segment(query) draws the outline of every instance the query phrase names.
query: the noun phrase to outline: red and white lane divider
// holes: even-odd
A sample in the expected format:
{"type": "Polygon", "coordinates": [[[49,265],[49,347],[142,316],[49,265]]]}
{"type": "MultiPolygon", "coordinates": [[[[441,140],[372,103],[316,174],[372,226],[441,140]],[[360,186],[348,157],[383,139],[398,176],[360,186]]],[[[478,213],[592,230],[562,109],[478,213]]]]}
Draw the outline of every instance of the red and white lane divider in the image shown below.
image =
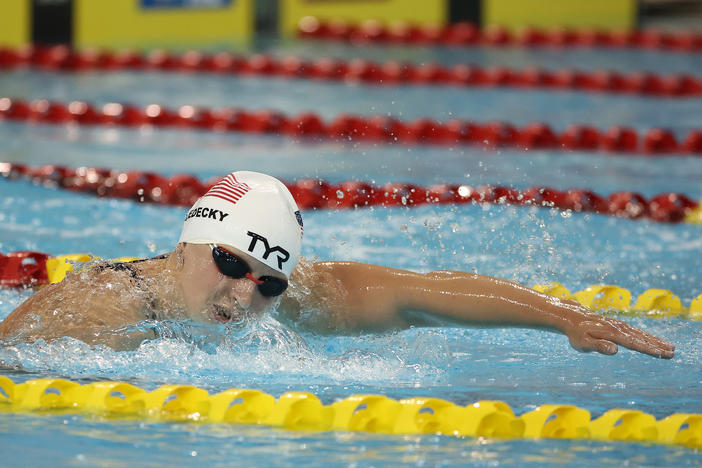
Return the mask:
{"type": "Polygon", "coordinates": [[[172,128],[274,134],[320,141],[363,142],[412,145],[425,144],[448,146],[479,145],[489,148],[498,147],[511,147],[523,150],[576,150],[627,153],[641,152],[651,155],[678,153],[702,155],[702,130],[691,130],[680,142],[671,130],[652,128],[641,134],[632,128],[615,126],[603,131],[593,127],[582,125],[572,125],[560,133],[543,123],[534,122],[519,128],[504,122],[480,123],[456,119],[443,123],[425,118],[412,121],[404,121],[385,116],[363,117],[344,113],[327,123],[312,111],[293,116],[270,110],[256,111],[237,109],[212,109],[183,106],[177,109],[171,109],[155,104],[148,105],[142,108],[123,103],[109,103],[97,108],[81,100],[68,103],[44,100],[27,101],[0,97],[0,119],[43,123],[137,127],[147,125],[172,128]]]}
{"type": "Polygon", "coordinates": [[[355,25],[342,20],[324,21],[309,16],[300,20],[298,27],[298,37],[322,40],[337,40],[360,44],[377,43],[386,43],[448,46],[452,47],[485,45],[492,46],[549,47],[559,48],[572,47],[637,48],[692,53],[702,52],[702,33],[695,31],[678,31],[642,30],[626,32],[585,29],[557,29],[547,30],[527,27],[515,34],[500,26],[492,26],[482,29],[471,23],[463,22],[452,24],[442,27],[413,25],[405,22],[396,22],[386,25],[376,20],[368,20],[355,25]]]}
{"type": "MultiPolygon", "coordinates": [[[[606,197],[587,190],[559,190],[548,187],[534,187],[523,190],[501,186],[484,186],[475,188],[466,185],[444,184],[425,187],[411,184],[391,183],[379,186],[357,181],[334,183],[313,179],[285,183],[301,209],[339,209],[375,206],[402,206],[413,207],[428,204],[478,203],[540,206],[580,212],[591,212],[633,219],[644,218],[660,222],[682,222],[700,207],[697,202],[680,193],[665,193],[648,199],[637,193],[627,191],[614,193],[606,197]]],[[[53,165],[34,167],[13,163],[0,163],[0,175],[8,179],[25,178],[37,183],[100,196],[122,198],[167,205],[190,206],[220,179],[203,182],[190,175],[178,175],[168,178],[154,173],[141,171],[123,171],[95,168],[71,168],[53,165]]]]}
{"type": "Polygon", "coordinates": [[[346,82],[389,86],[403,84],[472,87],[513,87],[525,90],[532,89],[567,90],[615,93],[663,97],[702,96],[702,78],[685,74],[663,75],[647,72],[620,73],[606,70],[587,71],[574,69],[548,70],[536,67],[520,70],[499,66],[486,68],[470,65],[443,66],[435,63],[417,65],[392,61],[381,63],[358,59],[349,61],[326,58],[309,61],[296,57],[280,59],[261,54],[246,57],[223,53],[210,55],[192,51],[178,55],[158,50],[145,55],[131,51],[113,52],[92,50],[74,51],[65,46],[29,47],[21,49],[0,49],[0,70],[28,66],[51,71],[128,70],[214,73],[219,74],[264,76],[346,82]]]}

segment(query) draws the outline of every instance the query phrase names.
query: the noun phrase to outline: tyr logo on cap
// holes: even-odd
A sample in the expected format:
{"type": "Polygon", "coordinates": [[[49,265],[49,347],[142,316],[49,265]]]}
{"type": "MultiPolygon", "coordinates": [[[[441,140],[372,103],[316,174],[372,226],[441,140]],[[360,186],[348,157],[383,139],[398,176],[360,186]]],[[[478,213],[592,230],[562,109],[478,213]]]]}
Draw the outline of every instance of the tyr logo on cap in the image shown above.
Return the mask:
{"type": "Polygon", "coordinates": [[[248,231],[247,235],[251,237],[252,239],[247,250],[253,254],[254,249],[256,245],[259,240],[263,242],[265,251],[262,257],[265,260],[267,260],[270,253],[278,251],[280,253],[277,258],[278,264],[278,268],[282,270],[282,265],[288,260],[290,256],[289,252],[280,246],[276,246],[270,247],[268,240],[264,237],[258,234],[248,231]]]}

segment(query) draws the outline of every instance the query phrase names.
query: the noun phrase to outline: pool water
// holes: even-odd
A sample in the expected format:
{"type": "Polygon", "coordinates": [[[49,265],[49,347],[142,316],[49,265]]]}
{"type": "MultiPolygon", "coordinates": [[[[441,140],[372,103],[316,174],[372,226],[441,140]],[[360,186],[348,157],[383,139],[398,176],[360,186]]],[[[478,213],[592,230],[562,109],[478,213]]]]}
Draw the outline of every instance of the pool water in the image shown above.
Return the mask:
{"type": "MultiPolygon", "coordinates": [[[[702,413],[702,323],[675,318],[659,319],[625,317],[627,321],[677,344],[675,359],[666,362],[622,349],[615,357],[577,353],[564,336],[536,330],[435,327],[375,335],[326,337],[281,324],[272,317],[259,324],[235,330],[182,323],[164,324],[165,336],[126,353],[90,347],[71,339],[0,348],[0,373],[18,382],[41,377],[61,377],[84,383],[107,379],[126,381],[150,390],[164,383],[195,384],[213,393],[232,387],[256,388],[277,396],[287,391],[311,391],[327,404],[355,393],[378,393],[394,398],[433,396],[465,405],[484,398],[506,401],[518,415],[546,403],[574,404],[598,416],[610,408],[635,408],[660,418],[676,412],[702,413]]],[[[589,188],[603,195],[620,190],[638,191],[648,197],[671,190],[702,199],[702,158],[673,155],[665,158],[542,151],[489,151],[468,147],[447,148],[343,144],[261,136],[151,129],[142,130],[37,125],[0,122],[0,161],[149,170],[164,174],[191,173],[203,179],[235,170],[259,170],[287,180],[314,177],[335,181],[492,184],[589,188]]],[[[304,255],[309,258],[361,261],[420,271],[451,269],[497,276],[530,285],[556,280],[575,292],[592,284],[615,284],[630,289],[635,296],[649,288],[670,288],[686,305],[702,291],[702,227],[693,225],[671,225],[536,208],[466,205],[305,212],[304,255]]],[[[170,465],[382,466],[386,465],[571,466],[696,466],[700,453],[683,447],[610,442],[468,439],[434,436],[381,436],[368,434],[288,432],[259,427],[107,421],[72,415],[0,414],[0,449],[8,466],[35,466],[49,459],[57,466],[170,465]]],[[[377,88],[339,84],[154,73],[58,74],[19,70],[0,73],[0,94],[19,97],[162,104],[274,108],[290,114],[310,109],[327,118],[346,112],[414,117],[496,119],[521,124],[537,119],[560,129],[571,123],[626,124],[641,130],[660,125],[681,132],[702,126],[702,99],[664,99],[558,92],[417,87],[377,88]]],[[[87,253],[106,258],[128,255],[144,257],[170,251],[178,239],[185,209],[102,199],[14,181],[0,180],[0,252],[36,250],[52,254],[87,253]]],[[[640,53],[629,64],[612,51],[589,51],[576,65],[590,69],[616,62],[620,68],[702,73],[699,63],[682,54],[640,53]]],[[[441,61],[555,65],[553,54],[489,48],[461,59],[458,50],[438,50],[441,61]]],[[[271,52],[360,56],[369,50],[310,43],[277,46],[271,52]]],[[[31,291],[0,290],[0,320],[31,295],[31,291]]],[[[427,50],[404,48],[402,59],[426,61],[427,50]]],[[[397,48],[376,48],[374,59],[396,59],[397,48]]]]}

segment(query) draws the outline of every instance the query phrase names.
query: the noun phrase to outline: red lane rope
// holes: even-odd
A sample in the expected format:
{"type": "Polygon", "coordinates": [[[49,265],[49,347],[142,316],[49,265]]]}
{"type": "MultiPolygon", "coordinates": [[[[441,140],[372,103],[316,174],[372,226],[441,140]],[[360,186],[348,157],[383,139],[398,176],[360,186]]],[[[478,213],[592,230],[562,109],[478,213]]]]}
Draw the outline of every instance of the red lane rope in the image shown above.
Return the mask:
{"type": "Polygon", "coordinates": [[[358,59],[349,61],[324,58],[313,61],[290,57],[280,60],[267,55],[256,55],[245,57],[224,53],[209,55],[193,51],[178,55],[162,51],[155,51],[147,55],[126,51],[114,53],[107,51],[73,51],[64,45],[45,48],[0,49],[0,70],[24,66],[32,66],[44,70],[80,71],[95,70],[155,70],[171,72],[199,72],[238,75],[272,76],[289,78],[352,82],[386,86],[414,84],[421,85],[479,87],[513,87],[525,89],[573,90],[577,91],[619,93],[663,97],[686,97],[702,95],[702,78],[686,74],[662,75],[646,72],[620,73],[606,70],[586,71],[574,69],[548,70],[536,67],[520,70],[500,66],[487,68],[470,65],[443,66],[436,63],[417,65],[392,61],[381,63],[358,59]]]}
{"type": "Polygon", "coordinates": [[[16,252],[11,252],[5,255],[0,252],[0,286],[7,287],[29,287],[43,285],[49,283],[48,274],[46,266],[46,260],[52,256],[48,254],[32,251],[18,251],[16,252]]]}
{"type": "MultiPolygon", "coordinates": [[[[410,184],[391,183],[379,186],[357,181],[348,181],[337,184],[314,179],[285,183],[301,209],[338,209],[377,206],[404,206],[411,207],[429,204],[478,203],[540,206],[580,212],[591,212],[633,219],[645,218],[660,222],[681,222],[690,212],[698,207],[697,202],[680,193],[664,193],[648,199],[635,192],[617,192],[605,197],[590,191],[577,189],[559,190],[548,187],[533,187],[523,190],[502,186],[487,186],[477,187],[443,184],[426,187],[410,184]]],[[[8,179],[25,178],[37,183],[100,196],[122,198],[167,205],[190,206],[220,179],[203,182],[190,175],[178,175],[168,178],[154,173],[141,171],[123,171],[95,168],[70,168],[52,165],[33,167],[15,163],[0,163],[0,175],[8,179]]]]}
{"type": "Polygon", "coordinates": [[[321,21],[312,17],[306,17],[301,20],[298,26],[298,37],[322,40],[337,40],[360,44],[383,43],[450,46],[454,47],[487,45],[492,46],[549,47],[563,48],[570,47],[638,48],[693,53],[702,52],[702,33],[690,31],[674,32],[654,30],[643,30],[628,32],[606,31],[587,29],[567,29],[563,28],[548,30],[528,27],[515,34],[500,26],[490,26],[482,30],[472,23],[461,22],[442,27],[414,25],[402,22],[396,22],[387,26],[376,20],[368,20],[356,25],[339,20],[331,21],[321,21]]]}
{"type": "Polygon", "coordinates": [[[504,122],[480,123],[456,119],[443,123],[424,118],[413,121],[404,121],[385,116],[363,117],[344,113],[328,123],[312,111],[293,116],[287,116],[279,112],[267,110],[220,109],[216,110],[186,106],[173,110],[154,104],[141,108],[127,104],[109,103],[98,109],[83,101],[67,103],[44,100],[27,101],[0,97],[0,119],[56,124],[100,125],[134,127],[146,125],[175,128],[274,134],[297,138],[304,137],[320,141],[365,142],[412,145],[423,144],[450,146],[477,144],[488,148],[499,147],[512,147],[525,150],[537,149],[603,151],[613,153],[630,153],[640,151],[654,156],[673,153],[702,154],[702,130],[691,130],[682,141],[678,141],[672,131],[653,127],[642,134],[631,128],[615,125],[604,131],[585,125],[571,125],[560,134],[545,124],[534,122],[519,128],[504,122]]]}

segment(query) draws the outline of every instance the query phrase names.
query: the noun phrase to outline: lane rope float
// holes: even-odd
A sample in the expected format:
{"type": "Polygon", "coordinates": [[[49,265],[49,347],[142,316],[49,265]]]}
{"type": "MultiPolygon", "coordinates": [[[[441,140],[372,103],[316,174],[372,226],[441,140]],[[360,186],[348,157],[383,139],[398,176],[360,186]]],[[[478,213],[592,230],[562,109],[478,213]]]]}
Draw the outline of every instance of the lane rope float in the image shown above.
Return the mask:
{"type": "Polygon", "coordinates": [[[308,16],[301,19],[298,24],[298,37],[304,39],[345,41],[354,44],[364,45],[377,43],[426,45],[455,47],[494,46],[548,47],[555,48],[588,47],[627,49],[636,48],[691,53],[702,53],[702,33],[695,31],[664,31],[655,29],[631,31],[609,31],[589,29],[576,29],[560,28],[548,30],[531,27],[526,27],[514,34],[504,27],[497,25],[492,25],[482,29],[469,22],[460,22],[441,27],[429,25],[423,26],[400,21],[384,24],[377,20],[371,19],[355,24],[340,19],[327,21],[308,16]]]}
{"type": "MultiPolygon", "coordinates": [[[[534,206],[578,212],[589,212],[632,219],[647,219],[658,222],[702,224],[702,205],[681,193],[663,193],[648,199],[635,192],[615,192],[606,197],[585,189],[558,190],[550,187],[533,187],[522,190],[503,186],[472,186],[442,184],[425,187],[412,184],[390,183],[380,186],[358,181],[332,183],[316,179],[305,179],[285,183],[301,209],[353,209],[373,206],[392,207],[413,207],[429,204],[452,204],[471,203],[534,206]]],[[[33,167],[15,163],[0,163],[0,175],[7,179],[24,178],[39,184],[105,197],[124,198],[142,202],[181,206],[190,206],[220,179],[203,182],[190,175],[176,175],[169,178],[146,171],[123,171],[95,168],[72,168],[52,165],[33,167]]]]}
{"type": "Polygon", "coordinates": [[[270,110],[247,110],[235,108],[211,109],[185,105],[175,110],[156,104],[151,104],[142,108],[124,103],[109,103],[97,108],[86,102],[78,101],[67,103],[42,99],[30,101],[0,97],[0,120],[22,121],[32,123],[135,127],[150,126],[184,130],[190,129],[261,134],[272,134],[313,141],[334,141],[346,144],[357,142],[411,145],[421,144],[447,146],[477,145],[486,148],[509,147],[524,150],[598,151],[627,154],[640,152],[651,155],[668,155],[672,153],[702,155],[702,129],[691,129],[680,142],[671,129],[653,128],[641,133],[632,128],[616,125],[604,130],[585,125],[573,124],[560,133],[544,123],[536,122],[529,123],[520,128],[505,122],[477,122],[458,119],[440,122],[427,118],[405,121],[382,115],[366,117],[343,113],[328,122],[312,111],[292,116],[270,110]]]}
{"type": "Polygon", "coordinates": [[[573,300],[592,310],[605,312],[611,311],[630,316],[641,316],[653,318],[676,317],[698,321],[702,320],[702,293],[693,299],[688,307],[684,307],[679,297],[669,290],[657,288],[648,289],[636,298],[633,305],[631,304],[632,294],[628,289],[613,285],[595,285],[589,286],[583,290],[572,293],[560,283],[554,282],[542,285],[535,285],[533,289],[546,294],[565,299],[573,300]]]}
{"type": "MultiPolygon", "coordinates": [[[[614,312],[627,315],[653,318],[674,317],[691,320],[702,320],[702,293],[693,299],[688,307],[683,306],[681,300],[673,292],[663,289],[649,289],[640,294],[632,306],[631,301],[632,295],[630,291],[622,287],[611,285],[592,285],[583,290],[572,293],[558,282],[544,285],[535,285],[534,289],[543,293],[566,299],[574,300],[593,311],[614,312]]],[[[34,251],[18,251],[0,255],[0,286],[11,287],[32,287],[61,282],[69,272],[73,270],[75,265],[100,259],[88,254],[69,254],[54,257],[48,254],[34,251]]],[[[110,261],[126,262],[139,259],[135,257],[120,257],[110,261]]]]}
{"type": "Polygon", "coordinates": [[[415,64],[406,62],[389,61],[381,63],[360,59],[348,60],[323,57],[312,61],[292,55],[281,59],[265,54],[257,54],[247,57],[228,53],[206,54],[194,51],[177,54],[158,49],[145,55],[135,51],[73,50],[64,45],[48,47],[35,46],[18,49],[0,49],[0,71],[30,66],[45,71],[85,72],[90,70],[113,71],[123,70],[198,73],[306,79],[388,86],[401,85],[420,85],[474,87],[512,87],[524,90],[534,89],[567,90],[662,97],[690,97],[702,95],[702,78],[686,74],[659,75],[651,72],[638,72],[624,73],[599,69],[592,71],[573,69],[549,70],[537,67],[520,70],[502,66],[484,67],[464,64],[445,66],[438,63],[415,64]]]}
{"type": "Polygon", "coordinates": [[[150,392],[125,382],[105,381],[82,385],[69,380],[48,378],[32,380],[17,384],[5,376],[0,376],[0,412],[47,414],[78,413],[108,419],[141,419],[150,421],[261,425],[297,431],[348,431],[387,434],[436,434],[461,437],[484,437],[506,439],[532,439],[545,438],[637,442],[684,446],[695,449],[702,448],[702,414],[676,413],[659,420],[649,414],[633,409],[612,409],[593,420],[589,411],[572,405],[546,404],[519,416],[505,402],[484,400],[463,406],[439,398],[419,397],[395,400],[382,395],[354,395],[325,406],[316,395],[308,392],[288,392],[277,398],[258,390],[234,388],[212,395],[205,390],[191,385],[164,385],[150,392]]]}

